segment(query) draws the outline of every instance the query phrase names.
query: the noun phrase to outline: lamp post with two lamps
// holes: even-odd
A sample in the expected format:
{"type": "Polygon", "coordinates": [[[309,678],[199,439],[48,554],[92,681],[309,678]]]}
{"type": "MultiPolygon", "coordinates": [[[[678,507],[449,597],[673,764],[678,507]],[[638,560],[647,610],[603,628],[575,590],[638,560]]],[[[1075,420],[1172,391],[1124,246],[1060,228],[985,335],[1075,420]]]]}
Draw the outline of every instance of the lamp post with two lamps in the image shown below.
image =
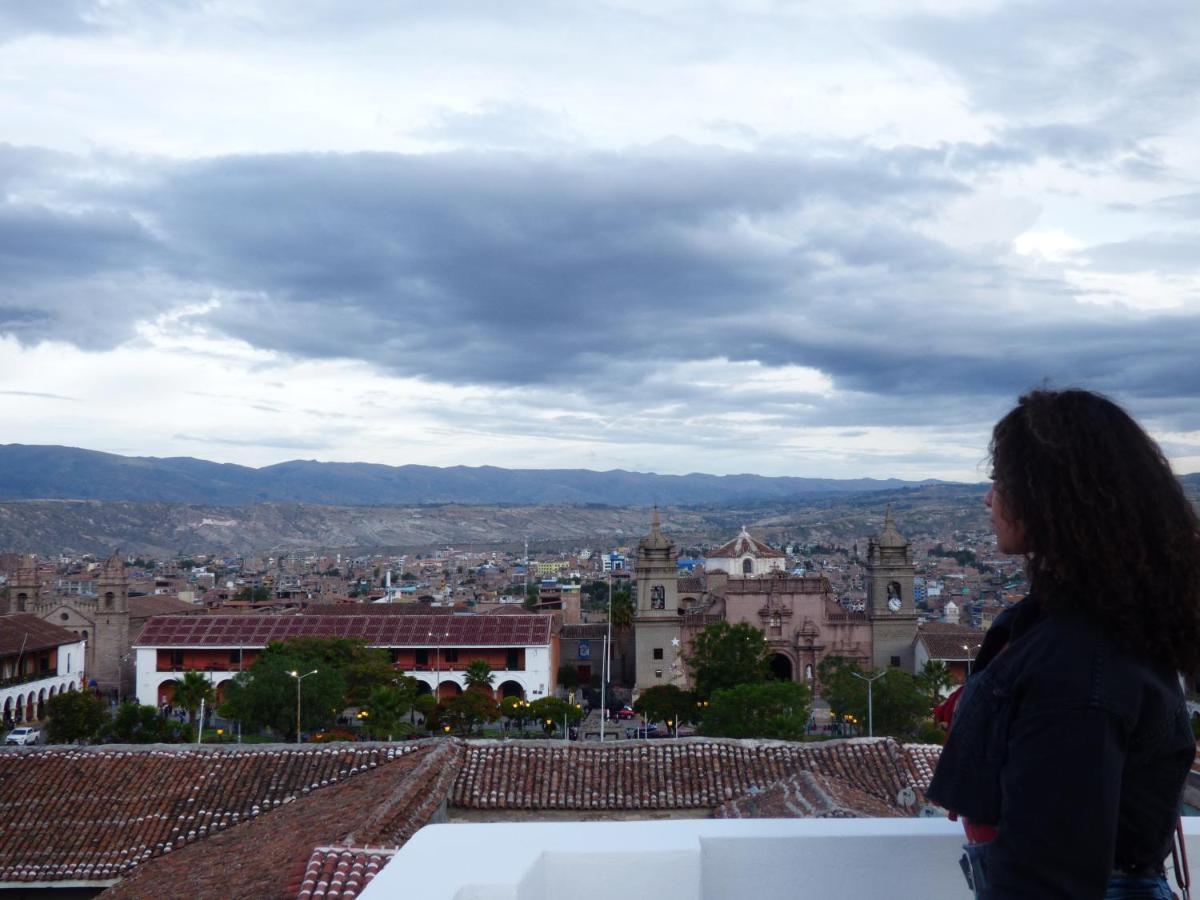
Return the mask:
{"type": "Polygon", "coordinates": [[[296,741],[297,745],[301,743],[301,684],[304,678],[317,674],[318,670],[315,669],[301,675],[295,669],[288,672],[296,681],[297,696],[296,703],[296,730],[297,728],[296,741]]]}
{"type": "Polygon", "coordinates": [[[851,674],[855,677],[868,682],[868,736],[873,738],[873,700],[872,691],[874,682],[883,676],[887,672],[880,672],[873,676],[868,677],[857,672],[851,671],[851,674]]]}

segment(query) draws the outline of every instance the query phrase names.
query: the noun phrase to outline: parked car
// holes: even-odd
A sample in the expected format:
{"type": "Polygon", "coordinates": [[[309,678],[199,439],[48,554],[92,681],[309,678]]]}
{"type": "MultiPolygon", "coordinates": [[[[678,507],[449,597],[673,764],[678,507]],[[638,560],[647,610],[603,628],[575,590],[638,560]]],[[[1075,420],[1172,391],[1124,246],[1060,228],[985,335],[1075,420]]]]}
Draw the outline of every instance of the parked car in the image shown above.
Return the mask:
{"type": "Polygon", "coordinates": [[[613,712],[613,717],[619,720],[623,720],[632,719],[636,717],[635,711],[630,706],[626,706],[613,712]]]}
{"type": "Polygon", "coordinates": [[[640,725],[635,727],[626,727],[625,732],[627,738],[649,738],[658,736],[658,727],[654,722],[644,726],[640,725]]]}
{"type": "Polygon", "coordinates": [[[10,731],[5,739],[5,745],[31,745],[40,743],[41,737],[41,732],[39,728],[28,726],[20,726],[10,731]]]}

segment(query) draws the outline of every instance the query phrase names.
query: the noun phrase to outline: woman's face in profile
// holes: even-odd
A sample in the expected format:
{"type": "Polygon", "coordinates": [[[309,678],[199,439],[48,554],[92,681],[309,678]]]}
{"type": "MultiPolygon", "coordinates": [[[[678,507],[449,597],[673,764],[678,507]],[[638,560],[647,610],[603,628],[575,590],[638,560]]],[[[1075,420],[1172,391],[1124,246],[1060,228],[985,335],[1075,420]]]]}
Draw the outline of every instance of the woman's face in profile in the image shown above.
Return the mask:
{"type": "Polygon", "coordinates": [[[989,508],[992,527],[997,539],[998,549],[1004,554],[1019,555],[1027,551],[1024,530],[1020,523],[1011,518],[1005,508],[1002,492],[993,484],[985,496],[985,505],[989,508]]]}

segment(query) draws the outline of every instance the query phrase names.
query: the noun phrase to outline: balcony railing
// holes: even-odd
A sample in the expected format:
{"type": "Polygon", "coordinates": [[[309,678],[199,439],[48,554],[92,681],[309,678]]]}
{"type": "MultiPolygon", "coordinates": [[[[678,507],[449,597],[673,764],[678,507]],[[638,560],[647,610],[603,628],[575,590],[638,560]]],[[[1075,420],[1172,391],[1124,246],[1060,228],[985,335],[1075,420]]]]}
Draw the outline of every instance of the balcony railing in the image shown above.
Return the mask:
{"type": "Polygon", "coordinates": [[[36,681],[54,678],[57,677],[57,672],[53,670],[49,670],[42,672],[27,673],[17,676],[11,676],[0,679],[0,689],[25,684],[36,681]]]}

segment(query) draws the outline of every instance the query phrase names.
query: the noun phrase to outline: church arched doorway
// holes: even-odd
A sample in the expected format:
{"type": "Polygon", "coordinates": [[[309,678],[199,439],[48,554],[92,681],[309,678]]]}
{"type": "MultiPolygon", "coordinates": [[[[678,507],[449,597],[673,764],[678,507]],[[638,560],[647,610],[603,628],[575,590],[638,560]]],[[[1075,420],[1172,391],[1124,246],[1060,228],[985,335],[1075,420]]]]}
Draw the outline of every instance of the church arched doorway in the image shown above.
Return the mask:
{"type": "Polygon", "coordinates": [[[774,654],[769,661],[769,665],[772,675],[776,680],[783,681],[793,681],[793,665],[791,660],[786,656],[782,654],[774,654]]]}
{"type": "Polygon", "coordinates": [[[524,692],[520,684],[515,681],[509,680],[504,682],[500,686],[500,693],[502,698],[513,697],[523,699],[524,692]]]}

